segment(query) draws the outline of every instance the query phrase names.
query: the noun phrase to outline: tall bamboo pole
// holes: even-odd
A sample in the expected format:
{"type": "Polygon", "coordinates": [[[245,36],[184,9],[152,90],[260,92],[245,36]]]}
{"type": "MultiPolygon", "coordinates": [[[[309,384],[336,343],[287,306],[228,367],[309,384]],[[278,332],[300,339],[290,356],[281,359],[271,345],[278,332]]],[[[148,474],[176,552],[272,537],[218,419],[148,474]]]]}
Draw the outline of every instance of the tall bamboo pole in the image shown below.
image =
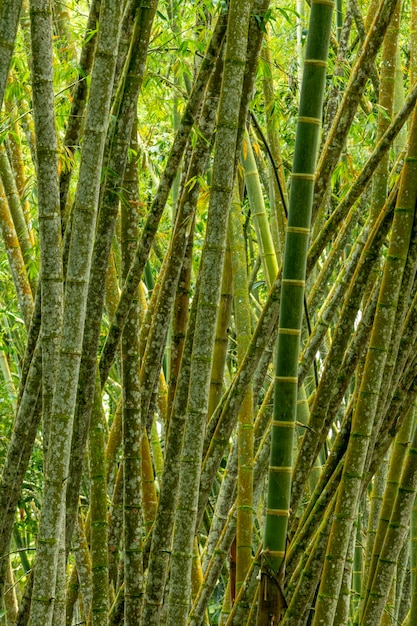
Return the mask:
{"type": "Polygon", "coordinates": [[[61,524],[65,509],[65,496],[70,454],[70,444],[74,414],[86,308],[87,291],[98,202],[104,144],[115,65],[115,53],[119,32],[120,3],[110,0],[103,3],[100,18],[100,29],[90,91],[85,127],[85,138],[74,210],[71,242],[68,261],[64,301],[63,333],[57,361],[56,380],[51,412],[50,449],[44,482],[43,503],[37,546],[37,565],[34,582],[30,622],[32,626],[42,623],[46,626],[51,624],[54,606],[55,570],[61,524]]]}
{"type": "Polygon", "coordinates": [[[276,364],[276,381],[274,403],[274,417],[272,425],[272,439],[268,486],[267,512],[265,525],[257,625],[261,626],[270,624],[272,618],[279,622],[281,612],[285,604],[280,588],[279,573],[285,558],[287,526],[290,502],[293,444],[297,397],[297,373],[303,306],[307,250],[312,208],[314,178],[321,121],[331,23],[334,2],[313,2],[311,8],[309,29],[297,127],[287,231],[285,245],[276,364]]]}
{"type": "Polygon", "coordinates": [[[236,147],[239,130],[238,126],[248,41],[248,34],[251,4],[250,0],[239,1],[230,0],[223,81],[220,97],[213,167],[213,177],[205,241],[200,270],[201,280],[191,363],[189,392],[186,413],[186,426],[181,461],[178,502],[175,522],[167,626],[182,626],[186,620],[189,604],[192,549],[198,506],[198,488],[200,481],[201,465],[208,401],[211,367],[217,311],[219,304],[228,215],[230,207],[235,171],[236,147]]]}

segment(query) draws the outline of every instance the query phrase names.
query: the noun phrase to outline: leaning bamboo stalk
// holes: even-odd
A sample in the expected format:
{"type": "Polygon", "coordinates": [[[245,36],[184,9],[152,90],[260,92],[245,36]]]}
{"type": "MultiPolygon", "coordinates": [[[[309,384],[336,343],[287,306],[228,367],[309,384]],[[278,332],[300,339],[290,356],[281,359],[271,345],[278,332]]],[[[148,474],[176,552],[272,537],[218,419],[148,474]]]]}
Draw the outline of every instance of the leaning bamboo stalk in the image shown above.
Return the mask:
{"type": "Polygon", "coordinates": [[[372,546],[372,554],[367,575],[367,585],[360,611],[365,612],[368,601],[370,601],[370,595],[375,573],[390,521],[391,514],[393,509],[398,490],[401,477],[401,472],[412,433],[413,421],[413,411],[411,410],[396,437],[391,455],[386,481],[385,491],[375,536],[372,546]]]}
{"type": "Polygon", "coordinates": [[[347,134],[352,122],[367,79],[371,69],[398,0],[383,0],[379,6],[372,24],[367,36],[360,54],[351,73],[351,78],[346,88],[342,102],[335,117],[317,166],[316,183],[313,205],[313,216],[318,210],[323,200],[325,192],[329,184],[331,175],[336,165],[346,140],[347,134]]]}
{"type": "Polygon", "coordinates": [[[0,182],[0,227],[10,269],[12,275],[20,310],[26,327],[29,328],[31,318],[33,310],[33,296],[25,265],[24,259],[15,228],[3,187],[0,182]]]}
{"type": "Polygon", "coordinates": [[[272,614],[278,622],[283,608],[283,600],[277,577],[285,557],[287,526],[290,502],[293,443],[297,397],[297,375],[299,346],[303,308],[307,249],[310,226],[314,179],[321,118],[333,6],[333,2],[320,3],[312,1],[312,5],[297,129],[282,278],[282,287],[275,373],[276,377],[270,466],[268,480],[268,491],[257,621],[258,626],[269,623],[272,614]]]}
{"type": "Polygon", "coordinates": [[[213,34],[190,95],[180,125],[173,143],[170,155],[153,202],[150,208],[147,220],[143,230],[143,234],[137,248],[134,260],[126,280],[121,296],[118,308],[100,358],[100,375],[102,381],[106,380],[129,308],[132,295],[139,281],[166,202],[196,116],[200,109],[208,82],[225,33],[225,21],[224,16],[220,16],[215,28],[213,34]]]}
{"type": "Polygon", "coordinates": [[[340,388],[336,383],[339,372],[343,372],[342,364],[350,335],[363,295],[363,291],[368,281],[369,271],[378,258],[381,245],[385,238],[390,221],[391,206],[396,196],[392,194],[386,206],[386,215],[381,214],[369,235],[368,240],[363,250],[360,262],[356,269],[348,290],[345,294],[342,310],[334,333],[331,348],[326,358],[319,386],[316,392],[311,410],[310,428],[305,433],[294,470],[292,489],[292,505],[295,509],[298,505],[311,467],[321,444],[326,436],[336,409],[342,398],[339,394],[340,388]],[[329,411],[332,403],[334,412],[329,411]]]}
{"type": "Polygon", "coordinates": [[[384,608],[390,585],[397,562],[398,554],[405,540],[409,525],[409,521],[417,489],[417,431],[415,431],[412,441],[408,450],[407,458],[402,472],[401,479],[383,546],[376,570],[369,599],[360,622],[364,626],[373,626],[379,623],[384,608]]]}
{"type": "Polygon", "coordinates": [[[346,554],[349,531],[356,514],[369,443],[372,435],[379,392],[395,319],[398,296],[407,255],[414,215],[414,210],[417,193],[416,169],[417,165],[417,117],[414,113],[407,156],[404,166],[395,212],[388,253],[385,263],[381,288],[357,403],[353,416],[351,436],[349,441],[336,511],[329,542],[327,558],[316,607],[316,612],[313,624],[317,626],[324,617],[333,619],[342,576],[341,565],[346,554]]]}
{"type": "Polygon", "coordinates": [[[415,103],[417,99],[417,83],[415,83],[402,108],[395,117],[369,157],[364,166],[346,195],[341,201],[323,226],[320,233],[310,247],[307,265],[307,274],[309,274],[332,235],[345,218],[349,210],[362,193],[384,155],[390,147],[393,141],[403,127],[408,118],[414,109],[415,103]]]}
{"type": "Polygon", "coordinates": [[[268,289],[270,289],[278,273],[278,266],[276,253],[270,229],[255,159],[249,134],[246,129],[242,150],[241,159],[244,171],[247,191],[255,228],[260,249],[261,257],[268,289]]]}
{"type": "Polygon", "coordinates": [[[23,211],[23,209],[12,168],[4,144],[0,145],[0,175],[3,185],[4,190],[9,206],[24,259],[27,266],[34,261],[33,245],[23,211]]]}

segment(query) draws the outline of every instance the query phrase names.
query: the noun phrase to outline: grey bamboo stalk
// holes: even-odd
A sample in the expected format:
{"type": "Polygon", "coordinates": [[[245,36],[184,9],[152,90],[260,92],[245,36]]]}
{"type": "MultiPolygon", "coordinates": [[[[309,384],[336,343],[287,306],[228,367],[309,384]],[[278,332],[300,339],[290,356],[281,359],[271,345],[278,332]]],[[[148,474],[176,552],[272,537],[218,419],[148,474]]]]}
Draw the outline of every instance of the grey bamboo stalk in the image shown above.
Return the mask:
{"type": "Polygon", "coordinates": [[[93,71],[85,125],[84,143],[74,209],[74,216],[65,290],[63,328],[62,340],[60,345],[51,418],[50,450],[44,484],[43,503],[37,546],[37,565],[34,583],[30,622],[31,626],[41,623],[47,626],[51,624],[53,608],[54,586],[54,564],[57,552],[61,517],[64,511],[66,483],[70,452],[70,437],[73,425],[86,305],[87,291],[98,202],[105,134],[115,65],[115,51],[117,47],[120,10],[120,3],[110,0],[103,3],[100,18],[100,29],[93,71]]]}
{"type": "Polygon", "coordinates": [[[302,617],[311,604],[319,579],[325,554],[325,549],[328,537],[330,531],[331,517],[334,507],[334,497],[330,503],[328,508],[322,517],[321,522],[308,548],[305,552],[299,566],[295,571],[293,577],[295,587],[291,594],[291,600],[282,621],[283,626],[296,626],[301,623],[302,617]]]}
{"type": "Polygon", "coordinates": [[[90,549],[87,540],[84,520],[79,512],[76,527],[76,531],[74,535],[73,551],[75,558],[75,564],[77,572],[77,578],[79,586],[79,596],[84,607],[85,612],[88,614],[91,608],[92,590],[91,568],[92,566],[90,549]]]}
{"type": "MultiPolygon", "coordinates": [[[[389,25],[383,41],[380,80],[379,105],[381,108],[378,115],[377,138],[379,140],[387,129],[394,109],[395,72],[401,10],[401,0],[399,0],[394,11],[389,25]]],[[[372,179],[372,201],[370,209],[371,220],[375,219],[384,204],[387,193],[388,172],[389,162],[389,154],[387,153],[379,165],[372,179]]]]}
{"type": "Polygon", "coordinates": [[[214,551],[227,519],[230,509],[230,504],[235,498],[237,480],[238,464],[238,441],[236,436],[233,441],[232,447],[229,453],[214,511],[207,540],[203,557],[203,570],[205,573],[209,563],[213,556],[214,551]]]}
{"type": "MultiPolygon", "coordinates": [[[[8,553],[15,517],[15,513],[21,486],[31,454],[41,416],[41,405],[40,396],[42,365],[41,349],[38,344],[30,366],[26,384],[19,403],[13,431],[7,451],[7,455],[3,466],[0,484],[0,504],[2,515],[0,522],[0,557],[8,553]]],[[[4,580],[6,559],[2,558],[0,562],[0,596],[4,585],[4,580]]]]}
{"type": "MultiPolygon", "coordinates": [[[[94,0],[91,4],[89,15],[86,27],[86,33],[79,61],[79,73],[78,80],[75,87],[71,104],[71,110],[68,119],[63,145],[72,158],[79,143],[79,138],[87,95],[88,83],[86,79],[90,74],[92,65],[97,38],[97,34],[91,35],[92,31],[96,28],[96,24],[98,20],[101,0],[94,0]]],[[[65,211],[66,207],[70,182],[73,170],[73,163],[70,158],[61,171],[60,178],[60,206],[64,222],[66,223],[68,216],[65,211]]]]}
{"type": "Polygon", "coordinates": [[[37,166],[39,230],[41,265],[41,315],[42,367],[43,372],[42,379],[44,452],[46,461],[49,445],[50,421],[58,351],[61,338],[63,315],[63,271],[61,241],[61,220],[59,207],[58,146],[55,122],[52,51],[52,19],[49,0],[33,0],[30,5],[32,61],[32,83],[35,131],[36,141],[35,145],[37,166]]]}
{"type": "Polygon", "coordinates": [[[196,208],[201,186],[198,182],[190,186],[189,181],[196,181],[204,172],[208,162],[215,123],[219,88],[221,80],[222,60],[220,55],[209,84],[206,98],[198,124],[200,136],[191,156],[187,169],[187,175],[183,180],[182,191],[178,207],[172,236],[169,247],[164,259],[164,265],[158,293],[154,290],[155,301],[152,313],[152,322],[149,328],[144,325],[141,332],[147,334],[146,345],[141,367],[141,394],[143,419],[148,430],[150,420],[148,416],[150,397],[158,380],[158,372],[161,367],[169,324],[181,271],[188,245],[192,244],[196,208]]]}
{"type": "Polygon", "coordinates": [[[97,225],[97,233],[94,244],[88,292],[87,308],[89,312],[84,332],[83,345],[83,355],[80,373],[80,385],[78,394],[71,454],[70,476],[68,490],[67,504],[69,511],[67,518],[67,543],[70,538],[75,517],[81,477],[82,463],[87,438],[88,426],[92,407],[91,400],[94,394],[96,357],[99,340],[101,317],[105,295],[106,274],[108,270],[115,223],[119,205],[119,194],[125,168],[133,121],[136,111],[137,98],[142,81],[150,32],[156,7],[154,0],[149,4],[143,4],[137,12],[124,85],[124,90],[119,92],[119,96],[122,100],[112,140],[108,136],[107,143],[112,145],[107,166],[112,175],[106,179],[105,189],[103,193],[97,225]]]}
{"type": "MultiPolygon", "coordinates": [[[[135,114],[138,92],[143,76],[145,60],[153,18],[156,8],[156,0],[151,5],[143,4],[135,25],[133,42],[124,96],[118,118],[109,168],[118,175],[110,177],[100,210],[92,262],[92,268],[87,307],[90,312],[95,311],[94,315],[89,315],[85,330],[80,378],[81,382],[71,455],[71,468],[68,494],[68,505],[71,512],[67,520],[67,534],[71,536],[71,528],[74,519],[81,478],[81,464],[91,408],[91,399],[95,383],[93,375],[96,365],[95,361],[100,333],[101,310],[103,306],[105,278],[119,202],[120,183],[125,165],[130,134],[128,130],[135,114]]],[[[118,309],[113,320],[100,361],[100,377],[104,385],[132,299],[140,280],[178,165],[180,161],[196,115],[203,99],[205,83],[210,75],[216,54],[215,43],[223,39],[224,29],[220,20],[205,59],[194,90],[189,99],[180,128],[174,141],[170,157],[143,230],[133,263],[136,269],[129,272],[126,286],[121,296],[118,309]]]]}
{"type": "Polygon", "coordinates": [[[368,231],[368,226],[367,224],[358,237],[345,266],[341,271],[332,286],[325,301],[317,314],[317,321],[310,335],[309,340],[302,353],[299,360],[299,384],[301,384],[312,364],[313,360],[332,321],[337,308],[343,298],[345,291],[347,290],[358,263],[367,239],[368,231]]]}
{"type": "Polygon", "coordinates": [[[391,515],[397,494],[401,477],[401,472],[412,432],[414,415],[412,409],[408,415],[396,437],[390,460],[383,500],[375,536],[372,546],[372,554],[367,576],[367,587],[364,596],[361,611],[365,614],[367,603],[371,600],[370,595],[374,577],[378,562],[389,525],[391,515]]]}
{"type": "Polygon", "coordinates": [[[221,566],[224,562],[230,550],[230,547],[236,533],[236,509],[234,505],[231,509],[229,504],[229,512],[228,517],[206,570],[203,582],[195,599],[190,614],[188,623],[192,626],[197,626],[201,623],[203,612],[206,608],[213,589],[220,574],[221,566]]]}
{"type": "Polygon", "coordinates": [[[410,527],[410,559],[411,581],[411,603],[408,623],[413,624],[417,617],[417,558],[416,554],[417,548],[417,499],[416,497],[411,514],[410,527]]]}
{"type": "Polygon", "coordinates": [[[313,625],[317,626],[325,620],[333,619],[342,573],[339,567],[331,567],[336,563],[342,563],[347,549],[347,537],[358,508],[358,495],[360,491],[369,442],[372,432],[380,387],[395,318],[398,296],[407,255],[414,215],[414,209],[417,192],[417,185],[413,182],[416,165],[417,143],[417,117],[414,113],[409,139],[407,157],[404,166],[400,189],[397,201],[388,253],[385,263],[381,288],[357,403],[352,422],[352,430],[347,451],[337,505],[328,547],[328,553],[318,597],[313,625]]]}
{"type": "Polygon", "coordinates": [[[167,165],[161,178],[160,183],[143,230],[143,234],[137,248],[134,260],[125,283],[117,311],[100,358],[100,372],[102,383],[107,377],[127,314],[130,305],[131,297],[139,281],[170,190],[189,137],[196,116],[199,111],[205,94],[205,90],[221,45],[225,31],[225,16],[220,15],[217,23],[188,101],[168,159],[167,165]]]}
{"type": "MultiPolygon", "coordinates": [[[[249,384],[238,417],[238,465],[237,488],[237,521],[236,544],[236,590],[237,594],[243,582],[250,565],[252,556],[252,525],[253,489],[253,453],[254,445],[253,422],[253,384],[249,384]]],[[[229,242],[232,262],[233,280],[235,325],[237,336],[237,348],[238,364],[242,361],[250,342],[251,332],[251,315],[248,290],[247,286],[248,282],[243,228],[241,220],[241,204],[236,184],[229,217],[229,242]]],[[[271,239],[272,251],[272,258],[276,261],[274,248],[271,239]]],[[[249,137],[246,132],[246,141],[250,143],[249,137]]]]}
{"type": "Polygon", "coordinates": [[[0,109],[2,108],[4,95],[6,87],[10,64],[13,53],[15,40],[19,22],[20,11],[22,4],[22,0],[4,0],[0,7],[0,96],[0,109]]]}
{"type": "Polygon", "coordinates": [[[197,276],[196,292],[192,302],[187,330],[172,413],[169,423],[168,434],[165,444],[164,468],[159,501],[158,512],[153,531],[142,619],[148,625],[159,626],[162,610],[171,549],[175,507],[177,493],[181,448],[185,424],[184,419],[185,410],[179,410],[186,405],[189,383],[190,363],[192,348],[199,289],[199,281],[197,276]]]}
{"type": "Polygon", "coordinates": [[[357,607],[359,606],[359,601],[364,598],[366,591],[366,587],[370,565],[372,557],[374,543],[378,526],[378,522],[380,515],[383,501],[384,491],[386,484],[388,469],[389,458],[387,454],[380,464],[377,472],[374,477],[372,485],[372,490],[370,494],[370,502],[368,523],[366,533],[366,543],[364,553],[364,568],[360,593],[358,598],[357,607]]]}
{"type": "MultiPolygon", "coordinates": [[[[123,492],[123,535],[124,557],[124,619],[126,626],[130,626],[138,621],[141,613],[143,589],[142,542],[142,524],[141,513],[142,505],[141,490],[142,458],[141,454],[142,444],[143,423],[141,417],[139,372],[140,368],[139,332],[142,309],[137,288],[122,337],[121,351],[122,359],[122,392],[123,470],[124,483],[123,492]]],[[[122,281],[126,278],[134,254],[135,244],[139,235],[138,194],[138,170],[137,157],[132,156],[125,169],[124,187],[128,196],[122,206],[121,223],[122,243],[122,281]]],[[[137,130],[137,122],[135,118],[132,129],[131,145],[132,153],[138,155],[137,130]]]]}
{"type": "Polygon", "coordinates": [[[198,506],[198,489],[200,481],[201,459],[203,449],[211,368],[211,357],[213,350],[217,310],[219,305],[222,272],[226,241],[227,222],[233,188],[239,117],[246,59],[251,2],[230,0],[223,81],[220,97],[213,167],[213,178],[205,239],[200,270],[201,280],[191,363],[189,392],[186,413],[187,417],[181,461],[178,498],[173,545],[167,626],[181,626],[185,624],[189,606],[192,549],[198,506]]]}
{"type": "Polygon", "coordinates": [[[106,483],[104,433],[105,429],[99,380],[97,380],[89,437],[90,481],[91,547],[92,600],[90,626],[106,626],[108,622],[109,596],[108,551],[107,500],[107,487],[106,483]]]}
{"type": "Polygon", "coordinates": [[[399,553],[406,538],[406,534],[408,530],[410,517],[417,489],[417,430],[414,435],[409,448],[405,464],[402,472],[401,479],[383,546],[374,577],[371,593],[360,623],[364,626],[373,626],[379,623],[383,611],[399,553]]]}
{"type": "Polygon", "coordinates": [[[276,378],[270,466],[268,480],[267,510],[265,523],[257,622],[258,626],[269,624],[271,615],[279,622],[283,599],[276,578],[285,558],[287,525],[290,505],[293,442],[297,397],[297,374],[299,343],[302,319],[308,238],[310,227],[314,177],[321,120],[329,41],[333,8],[333,2],[317,3],[312,1],[311,11],[297,129],[282,279],[282,288],[275,373],[276,378]]]}

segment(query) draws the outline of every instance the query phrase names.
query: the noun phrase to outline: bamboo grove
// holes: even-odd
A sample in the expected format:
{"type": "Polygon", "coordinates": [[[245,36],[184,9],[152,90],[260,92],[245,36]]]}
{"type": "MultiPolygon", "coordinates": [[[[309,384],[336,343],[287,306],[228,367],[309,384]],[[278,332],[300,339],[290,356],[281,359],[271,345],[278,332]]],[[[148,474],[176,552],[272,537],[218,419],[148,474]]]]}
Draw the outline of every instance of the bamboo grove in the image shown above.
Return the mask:
{"type": "Polygon", "coordinates": [[[412,626],[417,624],[417,213],[417,0],[296,0],[283,5],[275,0],[120,0],[0,0],[0,625],[9,626],[243,626],[412,626]]]}

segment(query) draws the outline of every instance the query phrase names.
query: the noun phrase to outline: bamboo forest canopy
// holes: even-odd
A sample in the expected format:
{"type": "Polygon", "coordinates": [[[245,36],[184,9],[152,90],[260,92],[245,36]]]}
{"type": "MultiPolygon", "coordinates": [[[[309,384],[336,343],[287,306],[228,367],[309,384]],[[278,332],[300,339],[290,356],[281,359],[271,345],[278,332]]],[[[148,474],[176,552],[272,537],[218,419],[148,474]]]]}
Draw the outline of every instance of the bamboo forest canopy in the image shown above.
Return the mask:
{"type": "Polygon", "coordinates": [[[272,626],[414,626],[417,622],[417,411],[417,0],[163,0],[0,0],[0,626],[272,626]]]}

